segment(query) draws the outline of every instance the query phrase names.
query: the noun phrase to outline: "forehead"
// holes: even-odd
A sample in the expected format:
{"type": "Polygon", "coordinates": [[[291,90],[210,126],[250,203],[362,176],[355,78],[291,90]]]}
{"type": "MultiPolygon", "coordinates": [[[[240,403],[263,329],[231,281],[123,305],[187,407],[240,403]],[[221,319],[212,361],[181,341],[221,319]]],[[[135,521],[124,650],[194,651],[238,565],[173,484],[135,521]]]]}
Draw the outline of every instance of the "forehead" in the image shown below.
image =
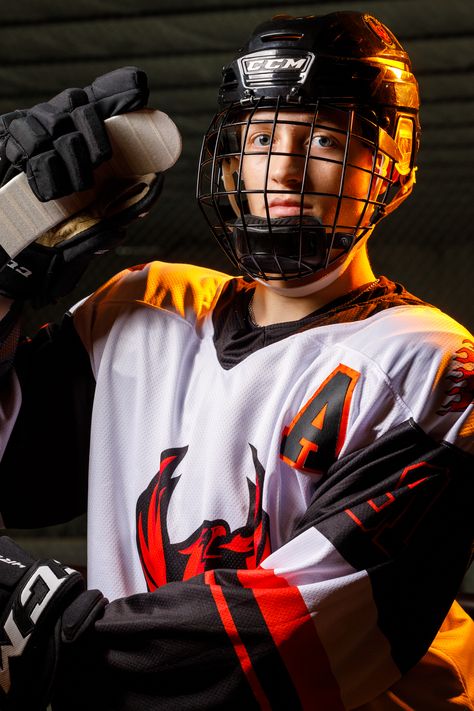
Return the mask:
{"type": "Polygon", "coordinates": [[[247,121],[255,122],[274,123],[275,121],[279,124],[291,126],[302,126],[323,125],[345,131],[349,125],[350,111],[328,107],[323,107],[312,111],[302,111],[298,109],[282,109],[278,111],[262,109],[254,112],[249,112],[245,115],[247,121]]]}

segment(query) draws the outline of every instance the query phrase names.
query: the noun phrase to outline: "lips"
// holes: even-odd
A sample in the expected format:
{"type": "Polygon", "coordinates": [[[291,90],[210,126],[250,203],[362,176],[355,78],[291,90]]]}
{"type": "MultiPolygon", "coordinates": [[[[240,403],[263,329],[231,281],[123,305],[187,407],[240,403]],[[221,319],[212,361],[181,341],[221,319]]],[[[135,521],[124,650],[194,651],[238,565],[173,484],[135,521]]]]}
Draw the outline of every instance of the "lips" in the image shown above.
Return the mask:
{"type": "MultiPolygon", "coordinates": [[[[301,201],[293,199],[274,199],[269,202],[269,210],[271,218],[272,217],[298,216],[301,212],[301,201]]],[[[303,203],[303,214],[309,214],[310,210],[310,205],[303,203]]]]}

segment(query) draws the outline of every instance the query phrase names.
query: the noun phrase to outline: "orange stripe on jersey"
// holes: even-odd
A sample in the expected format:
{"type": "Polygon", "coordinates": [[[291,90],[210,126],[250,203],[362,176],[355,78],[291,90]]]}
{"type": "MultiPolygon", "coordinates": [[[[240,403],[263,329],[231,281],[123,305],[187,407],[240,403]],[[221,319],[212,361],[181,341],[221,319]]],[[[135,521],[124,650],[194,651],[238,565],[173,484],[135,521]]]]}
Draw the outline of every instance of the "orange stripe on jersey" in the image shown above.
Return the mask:
{"type": "Polygon", "coordinates": [[[336,711],[344,711],[344,706],[341,699],[339,687],[331,669],[328,658],[317,633],[315,626],[304,601],[297,587],[289,585],[287,581],[270,570],[259,569],[251,571],[240,570],[237,574],[240,582],[244,588],[251,588],[269,631],[278,649],[300,699],[303,709],[310,711],[316,709],[336,711]]]}
{"type": "Polygon", "coordinates": [[[283,428],[280,454],[280,458],[292,467],[302,471],[319,473],[325,471],[337,458],[344,444],[348,424],[350,407],[354,389],[359,377],[360,373],[341,363],[325,378],[311,397],[297,413],[289,425],[283,428]]]}
{"type": "Polygon", "coordinates": [[[241,639],[227,603],[223,594],[222,587],[216,584],[214,572],[208,570],[205,574],[205,581],[209,586],[220,617],[226,632],[232,644],[240,664],[254,695],[257,700],[262,711],[271,711],[271,705],[263,689],[253,668],[251,660],[246,648],[241,639]]]}
{"type": "Polygon", "coordinates": [[[345,441],[347,427],[348,423],[350,406],[355,386],[360,375],[360,373],[343,364],[339,364],[335,372],[344,372],[350,379],[350,384],[345,396],[343,408],[335,452],[338,456],[345,441]]]}

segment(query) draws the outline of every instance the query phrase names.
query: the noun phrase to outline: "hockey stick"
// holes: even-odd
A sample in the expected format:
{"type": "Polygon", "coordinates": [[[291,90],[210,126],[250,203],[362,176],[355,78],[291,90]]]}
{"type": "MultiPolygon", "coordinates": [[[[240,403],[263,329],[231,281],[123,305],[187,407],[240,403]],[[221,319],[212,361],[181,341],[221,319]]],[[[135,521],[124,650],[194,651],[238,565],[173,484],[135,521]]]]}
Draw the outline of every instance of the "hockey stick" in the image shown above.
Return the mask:
{"type": "Polygon", "coordinates": [[[180,134],[174,122],[163,112],[149,108],[111,117],[104,122],[112,149],[112,158],[94,170],[95,183],[93,188],[58,199],[45,202],[39,201],[30,188],[25,173],[19,174],[0,189],[0,268],[47,231],[92,204],[103,185],[112,177],[131,177],[163,172],[173,166],[181,153],[182,143],[180,134]]]}

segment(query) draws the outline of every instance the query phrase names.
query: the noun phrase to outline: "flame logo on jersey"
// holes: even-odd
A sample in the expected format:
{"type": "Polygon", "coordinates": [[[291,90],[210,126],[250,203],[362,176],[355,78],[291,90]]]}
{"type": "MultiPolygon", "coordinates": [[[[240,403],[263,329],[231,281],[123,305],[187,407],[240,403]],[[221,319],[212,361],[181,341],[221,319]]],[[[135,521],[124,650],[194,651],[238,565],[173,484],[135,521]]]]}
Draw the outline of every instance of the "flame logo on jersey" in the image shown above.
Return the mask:
{"type": "Polygon", "coordinates": [[[265,471],[258,459],[256,449],[250,444],[256,475],[255,484],[248,478],[249,510],[245,525],[231,532],[228,522],[222,519],[205,520],[185,541],[171,544],[167,527],[167,515],[171,497],[181,477],[172,475],[187,454],[187,447],[164,450],[161,456],[160,470],[140,496],[136,506],[137,546],[148,590],[152,591],[171,581],[185,580],[208,570],[218,568],[255,569],[270,552],[268,516],[262,509],[262,494],[265,471]]]}
{"type": "Polygon", "coordinates": [[[455,384],[446,393],[449,399],[445,402],[437,414],[444,415],[450,412],[462,412],[471,404],[474,398],[474,342],[469,339],[464,339],[462,347],[455,352],[453,359],[452,368],[447,378],[455,384]]]}

